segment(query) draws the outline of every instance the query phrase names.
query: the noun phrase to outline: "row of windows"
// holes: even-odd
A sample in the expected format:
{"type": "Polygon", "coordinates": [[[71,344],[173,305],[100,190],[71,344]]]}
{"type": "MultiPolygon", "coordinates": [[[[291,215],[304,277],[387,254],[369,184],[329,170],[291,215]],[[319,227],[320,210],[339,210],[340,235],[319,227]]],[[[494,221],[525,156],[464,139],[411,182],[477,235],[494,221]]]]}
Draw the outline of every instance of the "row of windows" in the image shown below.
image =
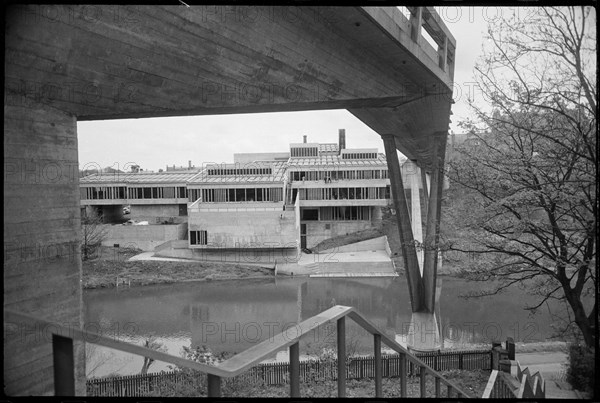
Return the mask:
{"type": "Polygon", "coordinates": [[[362,187],[340,188],[326,188],[304,189],[293,189],[293,200],[295,200],[296,194],[298,191],[301,200],[320,200],[367,199],[390,199],[390,189],[388,185],[387,187],[362,187]]]}
{"type": "Polygon", "coordinates": [[[83,200],[110,199],[124,199],[125,197],[126,187],[81,187],[80,190],[80,199],[83,200]]]}
{"type": "Polygon", "coordinates": [[[220,169],[210,169],[207,171],[209,176],[225,176],[246,175],[272,175],[272,168],[244,168],[224,169],[218,168],[220,169]]]}
{"type": "Polygon", "coordinates": [[[371,179],[388,179],[388,169],[380,169],[378,170],[345,170],[323,171],[302,171],[290,172],[290,181],[299,181],[306,180],[310,181],[329,180],[348,180],[371,179]]]}
{"type": "Polygon", "coordinates": [[[234,188],[226,189],[219,188],[215,189],[191,189],[190,201],[194,201],[200,198],[202,202],[277,202],[283,200],[283,189],[279,188],[234,188]],[[197,197],[192,200],[191,197],[197,197]]]}
{"type": "Polygon", "coordinates": [[[189,231],[189,236],[191,246],[192,245],[207,245],[207,231],[205,230],[200,230],[196,231],[189,231]]]}
{"type": "Polygon", "coordinates": [[[186,198],[187,194],[186,187],[130,187],[127,192],[129,199],[163,199],[182,198],[186,198]]]}
{"type": "Polygon", "coordinates": [[[309,209],[308,207],[301,210],[301,220],[306,221],[343,221],[366,220],[372,219],[370,213],[371,209],[367,206],[336,206],[334,207],[322,207],[309,209]]]}
{"type": "Polygon", "coordinates": [[[377,153],[346,153],[342,154],[342,159],[376,159],[377,157],[377,153]]]}
{"type": "Polygon", "coordinates": [[[316,147],[298,147],[296,148],[292,148],[290,149],[290,153],[291,157],[314,157],[318,156],[318,148],[316,147]]]}

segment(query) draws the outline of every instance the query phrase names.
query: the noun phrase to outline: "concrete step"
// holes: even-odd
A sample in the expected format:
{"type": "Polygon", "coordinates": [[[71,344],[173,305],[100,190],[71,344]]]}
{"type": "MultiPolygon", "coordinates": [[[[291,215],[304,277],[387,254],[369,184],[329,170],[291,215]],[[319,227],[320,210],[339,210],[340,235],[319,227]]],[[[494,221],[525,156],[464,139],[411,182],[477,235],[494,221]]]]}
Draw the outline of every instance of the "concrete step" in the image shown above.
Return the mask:
{"type": "Polygon", "coordinates": [[[383,277],[398,277],[398,274],[384,273],[316,273],[308,275],[309,277],[322,278],[362,278],[383,277]]]}

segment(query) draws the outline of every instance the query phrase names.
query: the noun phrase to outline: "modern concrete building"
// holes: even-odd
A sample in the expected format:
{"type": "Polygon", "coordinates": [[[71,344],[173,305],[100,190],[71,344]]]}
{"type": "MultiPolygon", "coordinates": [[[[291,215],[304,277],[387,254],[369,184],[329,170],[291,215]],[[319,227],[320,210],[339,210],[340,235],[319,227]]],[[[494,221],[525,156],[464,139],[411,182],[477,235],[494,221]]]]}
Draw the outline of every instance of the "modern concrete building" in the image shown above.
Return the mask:
{"type": "Polygon", "coordinates": [[[390,193],[385,156],[376,149],[345,149],[345,129],[340,129],[339,144],[325,144],[305,142],[290,144],[289,153],[255,154],[236,154],[237,162],[233,164],[209,166],[187,183],[189,198],[194,201],[189,208],[189,246],[194,249],[265,248],[311,248],[326,239],[369,228],[381,218],[381,207],[388,204],[390,193]],[[254,156],[265,158],[260,161],[249,161],[254,156]],[[288,156],[286,162],[282,161],[284,156],[288,156]]]}
{"type": "Polygon", "coordinates": [[[100,174],[94,174],[80,179],[80,194],[82,213],[88,214],[93,211],[97,214],[102,216],[105,223],[117,222],[123,219],[123,206],[130,206],[130,214],[126,217],[138,221],[147,221],[151,223],[165,222],[178,223],[187,222],[187,196],[186,181],[195,176],[198,172],[175,171],[157,173],[149,172],[100,174]]]}
{"type": "MultiPolygon", "coordinates": [[[[128,219],[156,224],[189,224],[187,234],[172,239],[187,239],[190,249],[239,249],[312,248],[327,239],[371,228],[382,219],[382,208],[391,204],[390,183],[385,155],[374,149],[360,149],[346,148],[345,129],[339,129],[339,143],[309,143],[305,135],[302,143],[291,143],[287,152],[269,153],[234,153],[234,163],[208,165],[198,171],[182,171],[92,174],[80,180],[82,214],[99,214],[105,223],[120,223],[128,219]],[[123,215],[123,206],[130,206],[129,214],[123,215]]],[[[420,169],[410,159],[402,162],[402,172],[407,199],[412,213],[411,221],[420,220],[413,228],[415,240],[422,242],[422,225],[425,209],[420,169]]],[[[143,239],[144,250],[166,241],[161,231],[152,232],[159,238],[152,240],[148,229],[117,228],[111,227],[107,246],[116,243],[133,246],[143,239]]]]}

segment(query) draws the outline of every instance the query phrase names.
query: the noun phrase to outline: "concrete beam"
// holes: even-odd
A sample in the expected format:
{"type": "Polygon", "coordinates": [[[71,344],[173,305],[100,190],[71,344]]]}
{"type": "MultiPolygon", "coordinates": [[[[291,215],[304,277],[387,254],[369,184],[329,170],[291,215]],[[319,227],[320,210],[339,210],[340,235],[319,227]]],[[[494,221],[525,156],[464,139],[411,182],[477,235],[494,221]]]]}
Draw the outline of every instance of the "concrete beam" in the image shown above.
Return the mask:
{"type": "MultiPolygon", "coordinates": [[[[408,20],[395,7],[333,7],[159,6],[129,6],[12,5],[7,8],[5,80],[6,98],[14,100],[32,99],[72,114],[83,120],[332,109],[367,110],[360,118],[378,133],[404,133],[401,152],[425,165],[430,157],[422,154],[422,143],[430,133],[448,128],[448,110],[438,114],[421,101],[409,108],[408,104],[431,95],[444,97],[443,105],[451,101],[452,75],[440,68],[437,54],[434,58],[417,43],[411,40],[408,20]],[[419,130],[412,130],[413,122],[397,122],[394,117],[401,107],[403,117],[426,116],[442,127],[430,130],[430,122],[414,122],[419,130]],[[382,119],[390,124],[391,130],[377,130],[382,119]],[[408,108],[418,112],[404,113],[408,108]]],[[[428,18],[435,17],[435,10],[419,8],[425,28],[428,18]]],[[[441,21],[434,18],[436,24],[447,30],[441,21]]]]}

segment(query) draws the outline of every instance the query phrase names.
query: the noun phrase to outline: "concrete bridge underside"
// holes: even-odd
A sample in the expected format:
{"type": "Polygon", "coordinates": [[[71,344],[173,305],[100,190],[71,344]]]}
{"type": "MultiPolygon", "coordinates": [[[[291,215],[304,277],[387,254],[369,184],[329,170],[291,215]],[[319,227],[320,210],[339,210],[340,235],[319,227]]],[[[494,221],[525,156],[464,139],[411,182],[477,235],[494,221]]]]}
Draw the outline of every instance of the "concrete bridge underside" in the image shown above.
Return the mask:
{"type": "MultiPolygon", "coordinates": [[[[449,124],[455,48],[455,40],[432,8],[410,8],[410,19],[394,8],[291,8],[287,7],[81,6],[28,5],[10,7],[6,10],[4,140],[5,149],[4,216],[5,261],[4,268],[4,307],[63,323],[82,326],[79,198],[76,120],[87,120],[333,109],[347,109],[383,137],[387,155],[397,149],[431,174],[430,212],[434,220],[426,226],[435,228],[439,203],[436,172],[443,163],[443,149],[449,124]],[[432,47],[420,34],[424,28],[438,45],[432,47]]],[[[46,333],[23,324],[5,324],[4,392],[10,395],[53,393],[52,347],[46,333]]],[[[76,394],[85,394],[84,354],[81,345],[75,345],[76,394]]],[[[429,282],[416,275],[410,263],[408,270],[413,273],[412,289],[435,287],[435,270],[429,282]]],[[[413,309],[430,309],[431,293],[412,299],[413,309]]],[[[399,168],[390,167],[394,193],[400,195],[399,168]]],[[[432,267],[426,252],[424,267],[432,267]]],[[[411,231],[408,218],[401,225],[411,231]]]]}

